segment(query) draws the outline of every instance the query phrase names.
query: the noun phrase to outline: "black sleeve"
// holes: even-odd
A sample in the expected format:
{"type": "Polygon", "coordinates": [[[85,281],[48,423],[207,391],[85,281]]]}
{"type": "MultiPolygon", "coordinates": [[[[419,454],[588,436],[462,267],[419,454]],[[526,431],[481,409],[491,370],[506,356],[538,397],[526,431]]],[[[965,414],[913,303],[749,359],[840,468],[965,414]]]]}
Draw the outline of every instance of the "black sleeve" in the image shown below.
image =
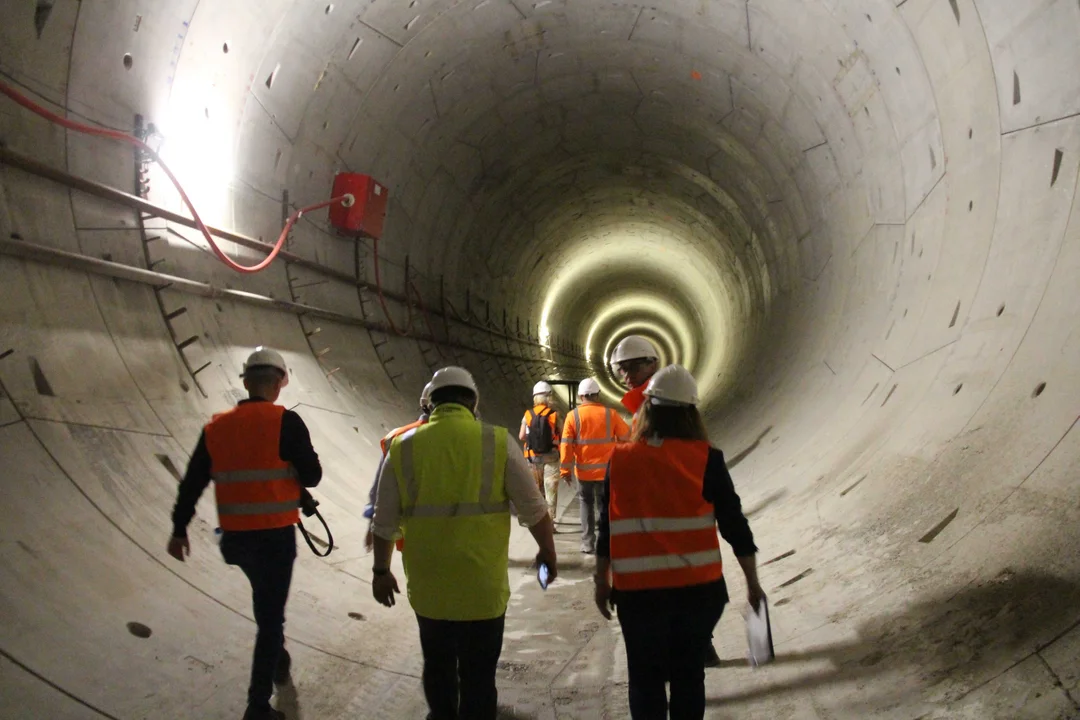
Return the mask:
{"type": "Polygon", "coordinates": [[[703,490],[703,498],[714,505],[716,521],[721,535],[731,546],[737,558],[754,555],[757,551],[749,524],[741,509],[741,501],[735,490],[722,452],[711,447],[705,471],[703,490]]]}
{"type": "Polygon", "coordinates": [[[290,410],[286,410],[283,414],[279,447],[279,456],[283,461],[291,463],[296,471],[301,485],[308,488],[317,486],[322,478],[322,470],[319,458],[312,445],[308,428],[298,414],[290,410]]]}
{"type": "Polygon", "coordinates": [[[205,432],[200,437],[196,447],[190,459],[184,476],[179,486],[177,500],[172,513],[173,531],[173,537],[186,537],[186,528],[194,516],[197,502],[211,480],[211,459],[206,446],[205,432]]]}
{"type": "Polygon", "coordinates": [[[605,473],[605,477],[603,483],[602,494],[599,500],[599,519],[597,527],[597,533],[596,556],[601,557],[610,558],[610,530],[609,505],[607,500],[610,490],[610,463],[605,473]]]}

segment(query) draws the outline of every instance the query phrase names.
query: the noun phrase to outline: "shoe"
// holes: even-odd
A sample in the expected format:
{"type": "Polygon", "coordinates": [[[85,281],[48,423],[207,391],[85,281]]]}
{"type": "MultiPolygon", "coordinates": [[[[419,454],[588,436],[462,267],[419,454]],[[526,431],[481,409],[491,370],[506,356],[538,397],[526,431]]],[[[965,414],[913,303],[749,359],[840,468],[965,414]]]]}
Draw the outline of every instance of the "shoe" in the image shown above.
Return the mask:
{"type": "Polygon", "coordinates": [[[705,655],[705,668],[713,668],[720,667],[721,661],[713,645],[710,643],[705,655]]]}
{"type": "Polygon", "coordinates": [[[595,555],[595,547],[582,547],[580,551],[586,555],[595,555]]]}
{"type": "Polygon", "coordinates": [[[283,685],[288,683],[290,679],[291,657],[287,650],[283,648],[279,656],[273,679],[274,684],[279,685],[283,685]]]}
{"type": "Polygon", "coordinates": [[[243,717],[243,720],[286,720],[286,715],[281,711],[272,708],[268,706],[264,708],[249,705],[243,717]]]}

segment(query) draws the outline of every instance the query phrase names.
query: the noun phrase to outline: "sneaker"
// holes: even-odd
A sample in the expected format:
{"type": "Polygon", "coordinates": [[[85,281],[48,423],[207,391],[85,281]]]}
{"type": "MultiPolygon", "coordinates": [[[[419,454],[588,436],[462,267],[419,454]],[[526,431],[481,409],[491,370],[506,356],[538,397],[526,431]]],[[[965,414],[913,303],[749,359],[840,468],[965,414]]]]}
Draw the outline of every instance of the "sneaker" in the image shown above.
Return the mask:
{"type": "Polygon", "coordinates": [[[581,552],[586,555],[595,555],[595,548],[587,546],[581,548],[581,552]]]}
{"type": "Polygon", "coordinates": [[[705,668],[711,668],[720,667],[721,661],[713,645],[710,643],[705,655],[705,668]]]}
{"type": "Polygon", "coordinates": [[[249,705],[243,717],[243,720],[286,720],[286,716],[283,712],[267,706],[263,708],[249,705]]]}
{"type": "Polygon", "coordinates": [[[288,683],[290,679],[291,657],[288,651],[283,648],[279,656],[273,679],[273,682],[277,685],[283,685],[288,683]]]}

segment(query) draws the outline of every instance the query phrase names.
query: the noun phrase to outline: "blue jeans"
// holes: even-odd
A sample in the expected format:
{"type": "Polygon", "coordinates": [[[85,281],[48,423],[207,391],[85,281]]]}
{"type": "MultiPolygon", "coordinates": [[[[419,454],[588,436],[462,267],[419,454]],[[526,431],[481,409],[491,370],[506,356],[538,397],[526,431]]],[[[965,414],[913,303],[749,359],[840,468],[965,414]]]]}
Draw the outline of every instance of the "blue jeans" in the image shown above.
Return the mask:
{"type": "Polygon", "coordinates": [[[245,573],[252,587],[253,608],[257,629],[248,695],[248,706],[267,708],[273,692],[273,680],[279,657],[283,650],[285,610],[296,553],[295,525],[284,528],[252,531],[227,531],[222,534],[221,551],[226,563],[237,566],[245,573]]]}

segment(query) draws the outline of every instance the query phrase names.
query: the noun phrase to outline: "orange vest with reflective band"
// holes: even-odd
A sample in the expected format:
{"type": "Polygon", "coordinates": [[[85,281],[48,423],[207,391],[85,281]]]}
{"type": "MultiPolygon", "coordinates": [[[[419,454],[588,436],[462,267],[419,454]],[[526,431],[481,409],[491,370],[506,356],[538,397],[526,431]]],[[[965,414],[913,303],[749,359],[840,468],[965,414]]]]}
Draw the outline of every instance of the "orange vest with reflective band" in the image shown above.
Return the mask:
{"type": "Polygon", "coordinates": [[[629,436],[629,429],[621,417],[613,410],[597,403],[585,403],[574,409],[567,418],[561,438],[560,449],[561,473],[565,475],[574,474],[579,481],[594,482],[603,480],[609,460],[617,442],[625,442],[629,436]]]}
{"type": "Polygon", "coordinates": [[[211,476],[214,481],[220,528],[227,531],[243,531],[282,528],[298,523],[301,487],[291,466],[279,457],[282,419],[285,408],[268,402],[251,402],[239,405],[232,410],[216,415],[205,428],[205,441],[211,460],[211,476]]]}
{"type": "Polygon", "coordinates": [[[722,578],[722,564],[713,505],[702,498],[704,475],[710,448],[708,442],[667,439],[658,444],[648,442],[624,443],[615,448],[610,463],[610,485],[609,506],[611,567],[614,587],[623,590],[636,590],[693,586],[722,578]]]}
{"type": "Polygon", "coordinates": [[[645,390],[647,387],[647,382],[641,386],[629,390],[623,397],[621,402],[631,414],[636,414],[638,410],[645,402],[645,390]]]}
{"type": "Polygon", "coordinates": [[[390,444],[396,437],[410,430],[421,426],[427,423],[427,418],[421,418],[413,422],[390,431],[384,438],[380,440],[381,453],[385,456],[389,450],[390,444]]]}
{"type": "MultiPolygon", "coordinates": [[[[531,410],[527,410],[524,415],[523,423],[527,429],[530,426],[535,415],[539,415],[542,412],[547,411],[546,419],[551,427],[554,446],[552,452],[558,452],[559,442],[559,434],[557,426],[557,414],[553,409],[546,405],[537,405],[531,410]]],[[[538,455],[534,452],[526,445],[524,452],[524,456],[528,459],[532,459],[538,455]]],[[[544,453],[541,455],[546,455],[550,453],[544,453]]]]}

